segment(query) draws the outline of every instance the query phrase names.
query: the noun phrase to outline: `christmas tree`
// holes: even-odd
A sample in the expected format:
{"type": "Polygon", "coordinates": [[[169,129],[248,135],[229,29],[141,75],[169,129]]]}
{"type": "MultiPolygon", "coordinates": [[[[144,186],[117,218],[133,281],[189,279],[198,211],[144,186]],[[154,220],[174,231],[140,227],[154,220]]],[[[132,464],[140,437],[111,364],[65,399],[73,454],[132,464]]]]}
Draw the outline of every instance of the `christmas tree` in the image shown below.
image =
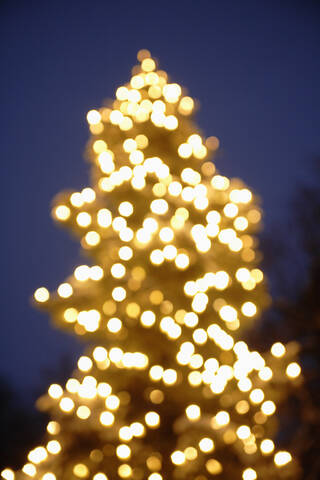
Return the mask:
{"type": "Polygon", "coordinates": [[[296,466],[291,454],[277,447],[273,439],[276,428],[276,407],[293,383],[299,382],[300,367],[294,360],[296,345],[275,344],[264,355],[250,349],[244,339],[245,329],[252,328],[269,300],[265,290],[255,235],[259,227],[261,213],[250,190],[238,179],[231,180],[217,173],[210,158],[219,145],[215,136],[205,140],[191,120],[196,103],[158,67],[147,50],[138,52],[139,65],[134,68],[130,82],[118,88],[114,102],[87,114],[91,135],[86,154],[91,164],[91,186],[76,192],[64,192],[57,197],[52,211],[54,218],[79,237],[82,248],[91,260],[90,265],[80,265],[51,295],[44,286],[35,291],[35,302],[50,313],[56,325],[80,336],[89,346],[64,387],[53,383],[37,405],[51,414],[44,443],[29,452],[27,463],[16,473],[7,467],[1,474],[5,480],[34,478],[44,480],[90,479],[97,480],[131,479],[136,480],[206,480],[210,478],[253,480],[257,479],[296,478],[296,466]]]}

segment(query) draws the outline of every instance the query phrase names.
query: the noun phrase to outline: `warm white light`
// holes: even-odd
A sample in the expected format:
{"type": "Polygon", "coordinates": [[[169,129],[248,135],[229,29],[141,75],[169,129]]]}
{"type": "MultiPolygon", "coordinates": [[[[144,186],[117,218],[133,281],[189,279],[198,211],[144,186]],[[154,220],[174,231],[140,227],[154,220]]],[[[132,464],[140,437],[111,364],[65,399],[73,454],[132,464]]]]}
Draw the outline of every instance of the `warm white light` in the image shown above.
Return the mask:
{"type": "Polygon", "coordinates": [[[257,474],[255,470],[251,468],[247,468],[243,473],[242,476],[243,480],[256,480],[257,478],[257,474]]]}
{"type": "Polygon", "coordinates": [[[296,362],[292,362],[287,366],[286,373],[288,377],[292,378],[296,378],[300,375],[301,371],[301,367],[296,362]]]}
{"type": "Polygon", "coordinates": [[[73,290],[72,286],[68,283],[64,283],[59,286],[57,291],[59,296],[63,298],[68,298],[72,295],[73,291],[73,290]]]}
{"type": "Polygon", "coordinates": [[[199,419],[201,415],[201,411],[199,406],[194,404],[193,405],[189,405],[186,409],[186,414],[189,420],[194,421],[198,420],[199,419]]]}
{"type": "Polygon", "coordinates": [[[114,318],[110,318],[107,323],[107,327],[110,332],[115,333],[119,332],[120,331],[122,327],[122,323],[121,320],[115,317],[114,318]]]}
{"type": "Polygon", "coordinates": [[[209,438],[202,438],[200,442],[199,443],[199,447],[202,452],[207,453],[212,452],[214,449],[214,442],[209,438]]]}
{"type": "Polygon", "coordinates": [[[111,412],[105,411],[106,412],[102,412],[100,416],[100,421],[102,425],[107,426],[111,426],[114,422],[114,416],[111,412]]]}
{"type": "Polygon", "coordinates": [[[279,467],[281,467],[285,465],[291,461],[292,459],[292,457],[290,453],[286,451],[280,451],[275,454],[274,459],[275,464],[279,467]]]}
{"type": "Polygon", "coordinates": [[[282,357],[285,353],[285,347],[282,343],[278,342],[274,344],[273,344],[271,348],[271,351],[272,355],[278,358],[282,357]]]}
{"type": "Polygon", "coordinates": [[[54,213],[57,219],[61,221],[65,221],[69,218],[71,213],[70,208],[65,205],[60,205],[55,208],[54,213]]]}
{"type": "Polygon", "coordinates": [[[185,455],[182,451],[178,451],[178,450],[171,454],[171,459],[173,464],[178,465],[182,465],[185,461],[185,455]]]}
{"type": "Polygon", "coordinates": [[[238,437],[239,438],[243,440],[249,437],[251,433],[250,428],[248,426],[244,425],[238,428],[236,432],[238,437]]]}
{"type": "Polygon", "coordinates": [[[148,412],[145,416],[145,420],[147,425],[151,428],[156,428],[160,423],[160,416],[155,412],[148,412]]]}
{"type": "Polygon", "coordinates": [[[264,439],[261,443],[260,446],[261,452],[266,455],[272,453],[274,449],[274,444],[272,440],[268,439],[264,439]]]}
{"type": "Polygon", "coordinates": [[[49,298],[50,295],[48,290],[44,287],[41,287],[37,289],[34,294],[34,297],[37,302],[42,303],[46,302],[49,298]]]}
{"type": "Polygon", "coordinates": [[[90,125],[94,125],[98,124],[101,120],[101,114],[96,110],[90,110],[87,114],[87,120],[90,125]]]}
{"type": "Polygon", "coordinates": [[[140,320],[143,326],[147,327],[151,327],[155,322],[156,318],[155,313],[149,310],[148,311],[144,311],[141,315],[140,320]]]}

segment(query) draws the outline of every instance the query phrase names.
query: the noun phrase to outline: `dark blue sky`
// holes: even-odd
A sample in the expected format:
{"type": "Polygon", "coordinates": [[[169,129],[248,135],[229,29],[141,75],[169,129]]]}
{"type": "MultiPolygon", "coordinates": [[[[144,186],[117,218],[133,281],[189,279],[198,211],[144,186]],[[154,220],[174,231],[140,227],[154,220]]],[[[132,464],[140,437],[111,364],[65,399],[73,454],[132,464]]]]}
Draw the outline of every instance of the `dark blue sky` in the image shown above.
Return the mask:
{"type": "Polygon", "coordinates": [[[286,220],[288,202],[300,180],[308,175],[310,158],[320,153],[320,67],[319,63],[320,3],[311,1],[231,0],[138,2],[128,1],[7,1],[0,2],[1,88],[1,192],[1,323],[0,374],[7,376],[20,391],[30,391],[41,382],[44,367],[57,365],[64,351],[74,355],[79,348],[71,337],[52,328],[47,317],[32,309],[28,300],[36,287],[45,285],[52,289],[70,273],[79,258],[79,245],[68,237],[68,233],[56,228],[49,216],[51,198],[65,188],[80,189],[87,185],[88,167],[81,156],[88,136],[85,118],[87,110],[100,106],[105,97],[112,97],[117,86],[128,80],[138,49],[148,48],[174,80],[187,87],[191,95],[200,101],[201,109],[196,118],[204,134],[220,137],[221,149],[217,165],[221,172],[229,176],[239,176],[263,198],[266,229],[274,222],[286,220]]]}

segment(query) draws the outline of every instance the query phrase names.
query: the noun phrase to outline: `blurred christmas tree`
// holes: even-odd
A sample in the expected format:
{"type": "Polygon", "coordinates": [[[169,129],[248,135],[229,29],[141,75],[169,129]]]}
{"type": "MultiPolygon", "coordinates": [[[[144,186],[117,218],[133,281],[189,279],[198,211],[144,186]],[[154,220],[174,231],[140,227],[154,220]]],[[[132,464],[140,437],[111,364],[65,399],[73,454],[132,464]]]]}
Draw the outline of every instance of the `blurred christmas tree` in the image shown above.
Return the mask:
{"type": "Polygon", "coordinates": [[[100,480],[126,479],[141,480],[204,480],[212,478],[253,480],[257,479],[297,478],[297,468],[290,453],[277,448],[272,439],[276,430],[276,405],[287,393],[291,382],[299,382],[300,367],[293,359],[297,347],[276,343],[266,355],[250,350],[243,339],[245,330],[253,326],[262,309],[268,304],[254,236],[258,229],[261,213],[254,203],[252,193],[237,179],[231,180],[216,173],[210,157],[219,144],[215,137],[209,137],[205,142],[190,119],[195,106],[192,98],[184,95],[179,84],[168,82],[167,74],[157,68],[148,51],[143,50],[138,53],[139,61],[128,84],[117,89],[115,102],[98,110],[91,110],[87,116],[92,136],[87,153],[92,166],[92,186],[79,192],[65,192],[57,197],[53,211],[55,219],[66,225],[80,238],[82,247],[94,261],[94,265],[80,265],[52,296],[44,286],[35,291],[35,300],[50,312],[56,324],[80,336],[91,345],[64,388],[57,384],[51,385],[46,396],[39,399],[38,407],[51,413],[45,443],[31,451],[21,471],[4,470],[1,475],[5,480],[34,478],[45,480],[89,479],[100,480]]]}

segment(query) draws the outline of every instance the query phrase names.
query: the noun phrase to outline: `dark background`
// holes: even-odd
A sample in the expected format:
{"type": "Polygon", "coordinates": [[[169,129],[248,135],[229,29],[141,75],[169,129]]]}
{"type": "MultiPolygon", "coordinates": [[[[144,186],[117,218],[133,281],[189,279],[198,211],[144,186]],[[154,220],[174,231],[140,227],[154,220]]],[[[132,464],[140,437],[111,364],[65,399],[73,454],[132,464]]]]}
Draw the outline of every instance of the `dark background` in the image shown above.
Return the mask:
{"type": "Polygon", "coordinates": [[[289,202],[301,182],[311,176],[310,163],[312,158],[320,153],[320,67],[319,63],[320,3],[309,1],[215,0],[146,2],[142,1],[10,1],[0,2],[1,98],[1,244],[1,311],[0,372],[26,400],[31,401],[40,385],[44,385],[45,369],[57,369],[63,355],[75,360],[80,349],[76,340],[52,328],[47,317],[31,308],[29,300],[36,288],[43,285],[53,290],[71,272],[79,259],[79,245],[54,226],[49,214],[51,198],[65,188],[81,189],[88,184],[88,166],[81,157],[89,134],[85,119],[87,110],[100,106],[105,98],[114,96],[116,88],[128,80],[139,49],[147,47],[173,80],[188,88],[189,94],[199,100],[201,108],[197,116],[198,123],[205,135],[216,135],[222,145],[216,163],[222,174],[241,177],[263,200],[265,232],[277,236],[277,226],[286,223],[289,202]]]}

